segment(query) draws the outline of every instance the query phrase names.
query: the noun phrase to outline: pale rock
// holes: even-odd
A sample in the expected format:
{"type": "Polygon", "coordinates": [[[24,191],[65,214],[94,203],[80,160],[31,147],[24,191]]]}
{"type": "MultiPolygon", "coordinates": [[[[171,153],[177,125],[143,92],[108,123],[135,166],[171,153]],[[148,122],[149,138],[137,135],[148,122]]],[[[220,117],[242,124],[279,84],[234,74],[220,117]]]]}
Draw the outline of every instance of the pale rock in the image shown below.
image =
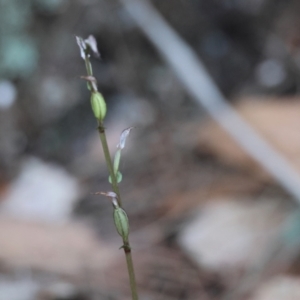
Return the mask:
{"type": "Polygon", "coordinates": [[[7,300],[31,300],[36,299],[36,296],[38,291],[40,287],[38,283],[35,281],[29,278],[12,279],[4,278],[2,275],[0,278],[0,299],[7,300]]]}
{"type": "Polygon", "coordinates": [[[278,276],[268,281],[270,282],[265,283],[259,288],[255,294],[251,299],[252,300],[300,300],[300,278],[291,276],[278,276]]]}
{"type": "Polygon", "coordinates": [[[42,289],[41,290],[38,295],[38,299],[48,300],[61,299],[66,299],[64,300],[72,299],[76,299],[76,297],[78,293],[78,288],[74,285],[70,283],[62,281],[58,282],[55,282],[51,284],[48,285],[42,289]]]}
{"type": "Polygon", "coordinates": [[[282,225],[286,215],[285,211],[279,203],[273,199],[257,201],[237,200],[216,200],[214,199],[203,205],[199,211],[191,221],[185,225],[179,235],[179,242],[181,246],[200,267],[219,272],[237,271],[250,266],[262,257],[261,256],[272,243],[282,225]]]}
{"type": "Polygon", "coordinates": [[[0,211],[2,215],[7,215],[27,220],[31,220],[53,222],[62,222],[68,219],[73,209],[74,203],[79,199],[80,195],[79,184],[76,178],[72,176],[64,169],[60,166],[45,162],[36,158],[29,158],[24,161],[19,174],[15,180],[10,185],[6,193],[1,198],[0,211]]]}

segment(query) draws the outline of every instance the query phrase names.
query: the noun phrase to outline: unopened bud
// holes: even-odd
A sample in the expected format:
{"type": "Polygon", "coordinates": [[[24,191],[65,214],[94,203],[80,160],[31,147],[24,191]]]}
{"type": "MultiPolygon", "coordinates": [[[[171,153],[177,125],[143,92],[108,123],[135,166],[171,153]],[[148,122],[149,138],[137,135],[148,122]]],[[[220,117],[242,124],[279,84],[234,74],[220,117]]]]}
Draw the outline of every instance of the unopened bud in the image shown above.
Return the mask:
{"type": "Polygon", "coordinates": [[[127,215],[125,211],[120,207],[116,207],[114,210],[114,220],[116,228],[118,232],[125,242],[129,241],[128,240],[129,230],[129,223],[127,215]]]}
{"type": "Polygon", "coordinates": [[[103,121],[104,117],[105,119],[106,111],[106,104],[104,99],[102,95],[98,92],[92,92],[91,99],[91,104],[93,112],[95,116],[99,121],[103,121]]]}

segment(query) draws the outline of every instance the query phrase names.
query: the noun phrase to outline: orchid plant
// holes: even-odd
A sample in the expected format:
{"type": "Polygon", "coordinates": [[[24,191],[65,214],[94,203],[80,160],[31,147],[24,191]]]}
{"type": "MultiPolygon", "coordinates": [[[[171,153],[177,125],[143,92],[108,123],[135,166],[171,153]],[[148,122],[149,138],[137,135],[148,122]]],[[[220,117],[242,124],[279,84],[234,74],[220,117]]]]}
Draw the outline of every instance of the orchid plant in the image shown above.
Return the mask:
{"type": "Polygon", "coordinates": [[[120,136],[120,140],[113,161],[112,161],[108,145],[105,131],[104,122],[107,110],[105,100],[102,94],[98,91],[97,82],[94,76],[90,59],[91,53],[93,53],[96,57],[100,57],[96,40],[91,34],[86,40],[77,36],[76,40],[80,50],[80,54],[85,63],[87,74],[88,75],[80,77],[87,81],[87,86],[91,93],[91,107],[98,124],[98,130],[105,158],[109,173],[108,179],[112,187],[112,191],[106,192],[99,192],[94,194],[100,194],[110,198],[113,206],[113,213],[114,221],[117,231],[122,238],[123,244],[121,247],[124,251],[126,259],[132,296],[132,300],[138,300],[137,288],[129,238],[129,223],[127,215],[125,211],[122,207],[122,203],[118,184],[122,181],[122,175],[119,169],[122,149],[124,149],[126,142],[128,136],[133,127],[128,128],[123,131],[120,136]]]}

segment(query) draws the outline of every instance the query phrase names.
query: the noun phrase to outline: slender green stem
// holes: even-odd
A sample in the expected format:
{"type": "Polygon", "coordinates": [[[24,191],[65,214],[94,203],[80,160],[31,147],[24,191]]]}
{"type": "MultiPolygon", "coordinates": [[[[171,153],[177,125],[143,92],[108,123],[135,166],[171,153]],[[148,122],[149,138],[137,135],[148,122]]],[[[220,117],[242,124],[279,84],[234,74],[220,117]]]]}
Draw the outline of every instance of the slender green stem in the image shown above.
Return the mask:
{"type": "Polygon", "coordinates": [[[122,204],[119,189],[116,177],[116,175],[114,171],[113,164],[111,159],[110,152],[109,150],[104,127],[103,124],[99,124],[98,129],[101,142],[105,158],[109,172],[111,178],[112,186],[113,191],[117,194],[118,198],[118,202],[120,207],[122,207],[122,204]]]}
{"type": "MultiPolygon", "coordinates": [[[[118,198],[119,206],[122,207],[122,204],[118,185],[114,171],[110,153],[107,142],[105,131],[103,124],[99,124],[98,129],[105,158],[107,165],[112,181],[112,185],[113,191],[117,194],[118,198]]],[[[123,239],[123,248],[126,258],[128,274],[129,274],[130,285],[132,296],[132,300],[138,300],[137,288],[136,283],[134,268],[132,257],[130,244],[129,241],[124,241],[123,239]]]]}
{"type": "MultiPolygon", "coordinates": [[[[120,207],[122,206],[120,194],[118,186],[115,172],[113,170],[113,166],[108,146],[105,132],[105,128],[102,123],[98,123],[98,129],[102,146],[105,157],[105,158],[110,175],[111,178],[113,191],[117,194],[118,198],[119,205],[120,207]]],[[[87,73],[89,76],[93,76],[92,66],[89,58],[89,54],[87,53],[86,52],[85,64],[87,73]]],[[[88,84],[90,85],[89,81],[88,84]]]]}
{"type": "MultiPolygon", "coordinates": [[[[103,150],[106,162],[110,176],[112,184],[112,189],[117,195],[118,202],[120,207],[122,207],[122,204],[118,184],[111,157],[109,149],[105,132],[105,128],[101,121],[98,125],[98,130],[103,150]]],[[[132,300],[138,300],[137,288],[133,263],[130,244],[129,241],[123,241],[123,249],[125,254],[127,265],[128,274],[129,274],[130,285],[132,296],[132,300]]],[[[88,76],[93,76],[92,67],[89,57],[88,52],[85,61],[86,68],[88,76]]],[[[92,88],[90,83],[88,82],[89,87],[92,88]]]]}
{"type": "Polygon", "coordinates": [[[85,64],[87,72],[87,73],[89,76],[93,76],[92,66],[90,62],[89,55],[90,54],[86,54],[85,64]]]}
{"type": "Polygon", "coordinates": [[[134,300],[138,300],[138,296],[137,292],[135,275],[133,263],[131,252],[131,249],[129,243],[124,243],[124,251],[126,258],[127,266],[130,280],[130,284],[132,295],[132,299],[134,300]]]}

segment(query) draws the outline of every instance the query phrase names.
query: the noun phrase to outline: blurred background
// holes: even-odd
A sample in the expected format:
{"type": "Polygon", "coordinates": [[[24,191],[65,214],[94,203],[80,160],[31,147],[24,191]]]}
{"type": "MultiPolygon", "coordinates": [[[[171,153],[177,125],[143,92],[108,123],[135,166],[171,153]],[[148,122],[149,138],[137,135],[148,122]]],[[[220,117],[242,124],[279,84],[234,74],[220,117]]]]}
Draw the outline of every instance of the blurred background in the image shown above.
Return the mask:
{"type": "MultiPolygon", "coordinates": [[[[110,147],[113,154],[123,129],[134,126],[122,156],[121,169],[123,180],[120,186],[124,207],[130,217],[131,239],[140,299],[263,300],[300,299],[300,214],[297,202],[258,164],[239,147],[193,100],[147,38],[143,34],[120,2],[112,0],[0,0],[0,300],[66,300],[131,299],[124,256],[120,249],[121,241],[113,224],[111,203],[105,198],[90,193],[109,190],[108,176],[95,121],[90,108],[89,92],[80,76],[85,75],[85,68],[74,35],[86,38],[92,33],[97,40],[101,59],[92,58],[94,74],[109,107],[105,124],[110,147]]],[[[162,1],[154,0],[153,4],[171,26],[195,51],[230,104],[295,168],[300,171],[300,20],[300,2],[295,0],[222,0],[184,0],[162,1]]]]}

